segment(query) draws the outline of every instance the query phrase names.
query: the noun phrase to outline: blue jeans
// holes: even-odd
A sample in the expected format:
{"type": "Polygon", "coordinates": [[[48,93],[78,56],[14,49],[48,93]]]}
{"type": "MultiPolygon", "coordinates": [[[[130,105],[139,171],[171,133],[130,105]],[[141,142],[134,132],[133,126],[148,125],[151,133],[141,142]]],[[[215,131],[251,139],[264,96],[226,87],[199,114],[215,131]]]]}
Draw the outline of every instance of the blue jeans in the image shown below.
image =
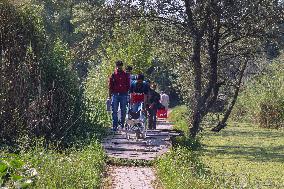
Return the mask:
{"type": "Polygon", "coordinates": [[[112,113],[113,129],[114,131],[117,130],[118,124],[119,121],[120,123],[122,128],[123,128],[125,121],[126,114],[127,98],[127,93],[114,93],[112,96],[112,103],[111,101],[112,107],[112,113]],[[121,113],[121,120],[118,120],[118,108],[120,105],[121,113]]]}

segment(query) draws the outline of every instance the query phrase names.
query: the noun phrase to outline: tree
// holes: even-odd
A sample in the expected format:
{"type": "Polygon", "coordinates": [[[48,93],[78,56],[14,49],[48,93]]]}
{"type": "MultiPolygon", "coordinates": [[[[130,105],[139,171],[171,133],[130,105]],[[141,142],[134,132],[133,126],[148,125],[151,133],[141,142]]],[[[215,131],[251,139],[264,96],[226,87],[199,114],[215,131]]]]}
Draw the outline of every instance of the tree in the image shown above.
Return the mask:
{"type": "MultiPolygon", "coordinates": [[[[253,58],[256,53],[260,51],[261,44],[269,37],[274,37],[267,35],[268,31],[275,28],[283,16],[282,6],[278,1],[262,0],[240,0],[236,1],[224,0],[187,0],[181,1],[159,0],[155,1],[140,1],[134,4],[129,1],[113,1],[113,6],[120,5],[122,10],[126,10],[126,6],[144,10],[130,15],[122,14],[122,17],[138,17],[142,15],[152,21],[156,21],[164,25],[173,26],[186,36],[178,39],[180,45],[187,49],[184,64],[192,69],[193,84],[194,86],[192,113],[192,118],[190,121],[190,136],[195,137],[199,130],[201,122],[215,102],[221,89],[231,84],[221,71],[226,69],[233,70],[237,67],[235,75],[242,77],[241,73],[246,67],[243,68],[243,62],[238,61],[249,58],[253,58]],[[227,60],[231,60],[229,64],[226,64],[227,60]],[[232,64],[234,69],[229,68],[232,64]]],[[[237,95],[233,95],[233,99],[237,97],[237,95]]],[[[239,81],[233,84],[238,85],[239,81]]],[[[241,80],[236,78],[236,82],[241,80]]],[[[236,87],[237,92],[239,87],[236,87]]]]}

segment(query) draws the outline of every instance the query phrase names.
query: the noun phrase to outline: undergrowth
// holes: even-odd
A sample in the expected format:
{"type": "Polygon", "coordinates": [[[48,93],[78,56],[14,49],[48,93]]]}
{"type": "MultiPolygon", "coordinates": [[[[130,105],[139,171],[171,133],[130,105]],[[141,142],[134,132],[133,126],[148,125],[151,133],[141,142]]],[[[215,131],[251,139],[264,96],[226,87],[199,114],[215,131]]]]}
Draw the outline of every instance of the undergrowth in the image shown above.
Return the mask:
{"type": "Polygon", "coordinates": [[[276,59],[270,64],[266,66],[262,74],[260,74],[249,80],[243,90],[240,94],[231,116],[233,120],[241,122],[247,122],[267,128],[277,128],[284,127],[284,97],[284,89],[283,85],[284,79],[284,74],[283,55],[276,59]]]}
{"type": "Polygon", "coordinates": [[[75,188],[99,188],[101,183],[106,160],[105,154],[101,146],[98,142],[93,142],[88,145],[85,145],[80,148],[76,147],[67,149],[61,151],[43,148],[42,143],[30,150],[22,151],[18,154],[13,154],[2,151],[0,154],[0,186],[15,188],[75,188]]]}

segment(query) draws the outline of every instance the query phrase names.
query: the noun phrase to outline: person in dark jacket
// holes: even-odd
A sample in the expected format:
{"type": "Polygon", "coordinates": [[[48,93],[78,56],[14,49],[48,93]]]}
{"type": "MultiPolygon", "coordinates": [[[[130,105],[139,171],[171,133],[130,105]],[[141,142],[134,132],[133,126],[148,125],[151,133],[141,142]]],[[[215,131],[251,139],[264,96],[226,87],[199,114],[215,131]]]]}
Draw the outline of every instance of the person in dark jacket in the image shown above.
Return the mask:
{"type": "Polygon", "coordinates": [[[157,110],[159,106],[160,102],[160,95],[157,91],[156,93],[156,85],[155,83],[151,83],[150,88],[148,94],[147,104],[148,108],[148,128],[151,129],[156,129],[156,118],[157,110]]]}
{"type": "Polygon", "coordinates": [[[142,103],[146,104],[145,103],[147,99],[147,96],[149,88],[145,81],[144,80],[144,75],[142,74],[138,74],[137,79],[131,83],[130,90],[130,94],[132,95],[131,102],[131,109],[135,112],[137,112],[139,107],[141,106],[141,102],[142,103]],[[135,99],[133,98],[136,97],[135,99]]]}
{"type": "Polygon", "coordinates": [[[123,128],[125,121],[126,114],[127,100],[128,92],[130,88],[130,78],[129,74],[124,71],[123,68],[123,62],[119,60],[119,61],[116,62],[116,68],[114,73],[110,76],[109,81],[109,97],[111,100],[112,109],[112,113],[113,131],[117,131],[118,125],[118,123],[120,123],[122,128],[123,128]],[[121,120],[119,122],[118,117],[118,108],[120,105],[121,115],[119,116],[121,120]]]}

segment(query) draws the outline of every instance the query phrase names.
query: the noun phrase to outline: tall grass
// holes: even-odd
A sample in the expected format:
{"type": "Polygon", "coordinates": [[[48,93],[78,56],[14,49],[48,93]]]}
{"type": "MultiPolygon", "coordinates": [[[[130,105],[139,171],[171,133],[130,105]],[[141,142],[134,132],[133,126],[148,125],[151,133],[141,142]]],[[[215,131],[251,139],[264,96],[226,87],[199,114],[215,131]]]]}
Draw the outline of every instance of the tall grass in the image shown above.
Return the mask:
{"type": "Polygon", "coordinates": [[[232,117],[234,120],[246,122],[254,123],[263,127],[268,127],[275,128],[284,127],[284,84],[284,72],[283,55],[271,64],[267,66],[265,72],[258,76],[250,80],[246,85],[243,91],[239,94],[238,100],[232,113],[232,117]]]}

